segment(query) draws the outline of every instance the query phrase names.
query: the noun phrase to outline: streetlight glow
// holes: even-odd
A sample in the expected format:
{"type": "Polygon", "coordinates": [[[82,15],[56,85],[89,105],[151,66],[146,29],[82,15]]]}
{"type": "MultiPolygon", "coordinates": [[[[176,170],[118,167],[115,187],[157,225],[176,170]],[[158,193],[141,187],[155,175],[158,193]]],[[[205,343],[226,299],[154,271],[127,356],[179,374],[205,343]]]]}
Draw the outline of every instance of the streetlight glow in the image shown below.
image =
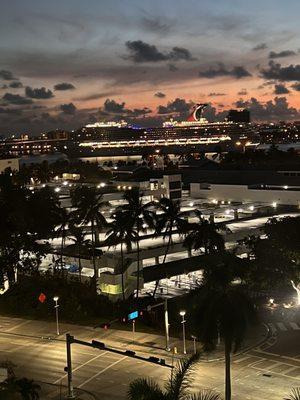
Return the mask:
{"type": "Polygon", "coordinates": [[[56,321],[56,331],[58,337],[60,333],[59,328],[58,310],[59,306],[58,303],[59,297],[60,296],[54,296],[53,299],[55,303],[54,309],[55,307],[56,321]]]}
{"type": "Polygon", "coordinates": [[[186,345],[185,328],[185,322],[186,322],[185,318],[186,312],[185,310],[181,310],[180,313],[179,313],[182,318],[182,322],[181,320],[182,326],[183,342],[183,352],[184,354],[188,353],[186,351],[186,345]]]}

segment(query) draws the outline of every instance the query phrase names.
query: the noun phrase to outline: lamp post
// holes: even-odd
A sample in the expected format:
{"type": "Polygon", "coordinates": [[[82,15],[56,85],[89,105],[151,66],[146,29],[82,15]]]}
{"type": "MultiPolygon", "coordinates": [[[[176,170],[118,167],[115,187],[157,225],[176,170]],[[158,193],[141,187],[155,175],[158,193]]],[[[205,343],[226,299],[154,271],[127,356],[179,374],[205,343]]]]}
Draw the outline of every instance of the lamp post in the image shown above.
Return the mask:
{"type": "Polygon", "coordinates": [[[196,342],[197,337],[193,335],[191,335],[192,340],[193,338],[193,342],[194,354],[196,354],[197,353],[196,342]]]}
{"type": "Polygon", "coordinates": [[[186,354],[186,347],[185,330],[185,317],[186,311],[182,310],[183,311],[179,311],[181,312],[179,313],[182,318],[181,324],[182,322],[183,338],[183,353],[186,354]]]}
{"type": "Polygon", "coordinates": [[[55,303],[55,308],[54,306],[56,313],[56,331],[58,337],[60,333],[59,331],[59,327],[58,312],[59,305],[58,304],[59,297],[58,296],[54,296],[56,297],[53,297],[53,299],[55,303]]]}

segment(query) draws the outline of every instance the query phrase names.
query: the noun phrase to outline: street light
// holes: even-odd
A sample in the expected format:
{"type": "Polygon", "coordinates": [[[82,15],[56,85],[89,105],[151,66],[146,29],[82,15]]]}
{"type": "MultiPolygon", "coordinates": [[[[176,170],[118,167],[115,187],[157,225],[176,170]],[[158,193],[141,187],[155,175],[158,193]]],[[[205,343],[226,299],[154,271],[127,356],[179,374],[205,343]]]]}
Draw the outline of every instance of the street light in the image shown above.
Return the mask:
{"type": "Polygon", "coordinates": [[[192,340],[193,338],[193,342],[194,354],[196,354],[197,353],[196,342],[197,337],[193,335],[191,335],[192,340]]]}
{"type": "Polygon", "coordinates": [[[58,314],[58,309],[59,307],[58,302],[59,298],[60,297],[56,296],[54,297],[53,298],[53,299],[55,303],[56,319],[56,332],[58,337],[60,333],[59,331],[59,327],[58,314]]]}
{"type": "Polygon", "coordinates": [[[182,310],[183,311],[179,311],[181,312],[179,313],[182,318],[181,324],[182,322],[183,338],[183,353],[186,354],[186,348],[185,331],[185,321],[186,323],[184,316],[185,318],[186,311],[182,310]]]}

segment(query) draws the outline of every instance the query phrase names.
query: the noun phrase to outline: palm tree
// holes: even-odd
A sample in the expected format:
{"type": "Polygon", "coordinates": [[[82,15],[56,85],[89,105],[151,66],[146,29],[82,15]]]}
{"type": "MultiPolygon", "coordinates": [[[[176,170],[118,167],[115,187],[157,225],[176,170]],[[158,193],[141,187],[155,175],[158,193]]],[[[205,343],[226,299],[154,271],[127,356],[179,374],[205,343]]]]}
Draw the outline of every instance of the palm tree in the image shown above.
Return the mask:
{"type": "Polygon", "coordinates": [[[5,399],[10,400],[8,399],[15,400],[19,399],[26,400],[36,400],[40,399],[39,392],[41,389],[40,385],[39,385],[32,380],[27,378],[22,378],[18,379],[13,375],[0,384],[0,397],[2,399],[1,394],[5,394],[5,399]]]}
{"type": "Polygon", "coordinates": [[[136,297],[139,298],[139,291],[140,269],[140,232],[146,230],[145,226],[152,228],[154,228],[154,219],[155,213],[149,208],[154,204],[151,202],[147,203],[143,203],[143,195],[138,188],[134,188],[131,190],[126,190],[123,196],[127,203],[117,208],[119,210],[126,212],[130,215],[133,220],[136,233],[137,260],[137,276],[136,297]]]}
{"type": "Polygon", "coordinates": [[[117,210],[113,215],[113,219],[111,223],[108,224],[109,228],[106,234],[107,238],[104,243],[110,246],[116,247],[119,243],[121,247],[121,270],[122,286],[122,290],[123,300],[125,300],[125,295],[124,274],[125,270],[124,261],[124,250],[123,246],[125,245],[128,252],[132,249],[132,243],[137,242],[138,233],[135,229],[135,221],[132,217],[130,213],[121,210],[117,210]]]}
{"type": "Polygon", "coordinates": [[[204,271],[204,285],[196,294],[196,298],[194,302],[196,310],[197,330],[197,335],[204,345],[205,350],[212,350],[216,346],[219,337],[223,339],[225,356],[225,400],[231,400],[231,351],[236,352],[241,346],[250,323],[254,322],[255,318],[255,312],[253,303],[238,285],[231,283],[237,274],[235,266],[232,267],[228,264],[220,264],[210,267],[210,271],[204,271]]]}
{"type": "Polygon", "coordinates": [[[63,271],[63,252],[65,245],[66,237],[67,239],[68,226],[70,219],[70,215],[66,209],[64,208],[60,208],[58,214],[59,212],[59,226],[57,232],[59,237],[60,235],[61,239],[61,242],[60,257],[61,271],[63,271]]]}
{"type": "Polygon", "coordinates": [[[185,238],[183,245],[190,249],[199,250],[203,247],[205,255],[211,254],[215,252],[220,252],[224,251],[224,240],[222,235],[217,231],[222,228],[202,217],[199,211],[195,213],[198,216],[199,222],[197,223],[188,224],[187,229],[189,232],[185,238]]]}
{"type": "MultiPolygon", "coordinates": [[[[177,227],[179,233],[185,229],[187,222],[184,217],[185,217],[185,213],[180,211],[180,201],[174,201],[168,198],[162,197],[156,206],[158,211],[162,211],[162,213],[158,214],[156,218],[155,226],[156,234],[159,235],[163,232],[163,238],[169,237],[165,251],[163,260],[161,264],[163,265],[165,264],[167,255],[169,251],[170,246],[172,242],[172,235],[177,227]]],[[[155,296],[159,282],[160,281],[156,281],[155,290],[154,288],[153,297],[155,296]]]]}
{"type": "Polygon", "coordinates": [[[38,400],[39,398],[39,392],[41,388],[40,385],[36,384],[33,380],[26,378],[21,378],[16,381],[17,386],[19,387],[19,391],[21,395],[24,400],[38,400]]]}
{"type": "Polygon", "coordinates": [[[297,388],[292,388],[291,393],[288,398],[283,399],[286,400],[300,400],[300,387],[295,387],[297,388]]]}
{"type": "Polygon", "coordinates": [[[103,201],[103,195],[99,193],[97,189],[93,187],[81,186],[83,187],[78,187],[73,191],[71,193],[71,198],[72,206],[77,209],[71,214],[74,216],[74,220],[78,223],[85,224],[91,224],[92,241],[93,263],[94,275],[95,283],[97,278],[97,274],[95,254],[95,245],[99,242],[99,238],[97,232],[107,226],[107,222],[104,216],[100,210],[109,205],[107,202],[103,201]]]}
{"type": "Polygon", "coordinates": [[[82,270],[81,261],[81,250],[84,246],[88,249],[91,242],[89,239],[85,239],[85,235],[86,236],[82,227],[75,226],[74,224],[70,224],[70,229],[71,236],[68,238],[72,241],[73,241],[74,245],[78,251],[78,258],[79,276],[79,280],[81,283],[81,274],[82,270]]]}
{"type": "Polygon", "coordinates": [[[189,387],[191,383],[191,376],[194,369],[195,365],[199,360],[199,355],[197,354],[189,358],[181,361],[179,363],[175,368],[165,386],[163,389],[152,380],[140,378],[134,381],[130,384],[127,396],[129,400],[170,400],[168,399],[177,400],[221,400],[219,394],[208,390],[203,390],[195,394],[191,394],[189,391],[189,387]]]}

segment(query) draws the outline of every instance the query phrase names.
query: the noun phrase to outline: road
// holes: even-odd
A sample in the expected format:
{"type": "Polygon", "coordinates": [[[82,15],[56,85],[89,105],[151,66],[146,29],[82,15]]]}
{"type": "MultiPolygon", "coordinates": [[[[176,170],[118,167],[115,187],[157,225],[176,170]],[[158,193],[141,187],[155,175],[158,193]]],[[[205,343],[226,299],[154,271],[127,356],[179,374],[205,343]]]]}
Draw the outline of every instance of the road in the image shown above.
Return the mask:
{"type": "MultiPolygon", "coordinates": [[[[273,318],[270,323],[273,330],[273,336],[261,346],[234,357],[232,363],[233,399],[240,400],[282,400],[289,392],[291,387],[300,386],[300,323],[284,320],[277,321],[273,318]]],[[[55,332],[55,325],[46,322],[30,321],[5,317],[0,317],[0,347],[1,361],[8,360],[15,364],[16,375],[25,376],[43,382],[66,385],[65,362],[65,344],[62,335],[58,341],[40,337],[50,332],[55,332]]],[[[125,399],[129,383],[136,378],[147,377],[162,383],[166,380],[170,370],[153,364],[90,348],[72,344],[74,382],[75,387],[87,390],[95,394],[96,398],[107,399],[125,399]]],[[[193,383],[193,389],[211,388],[223,393],[223,383],[224,365],[222,360],[211,362],[201,362],[195,372],[193,383]]],[[[75,336],[85,340],[90,340],[94,338],[105,341],[111,339],[108,333],[75,327],[74,332],[75,336]]],[[[53,385],[48,398],[55,398],[59,389],[53,385]]],[[[115,344],[127,349],[129,345],[119,342],[115,344]]],[[[149,340],[144,333],[145,340],[149,340]]],[[[157,350],[152,350],[154,355],[157,350]]]]}

